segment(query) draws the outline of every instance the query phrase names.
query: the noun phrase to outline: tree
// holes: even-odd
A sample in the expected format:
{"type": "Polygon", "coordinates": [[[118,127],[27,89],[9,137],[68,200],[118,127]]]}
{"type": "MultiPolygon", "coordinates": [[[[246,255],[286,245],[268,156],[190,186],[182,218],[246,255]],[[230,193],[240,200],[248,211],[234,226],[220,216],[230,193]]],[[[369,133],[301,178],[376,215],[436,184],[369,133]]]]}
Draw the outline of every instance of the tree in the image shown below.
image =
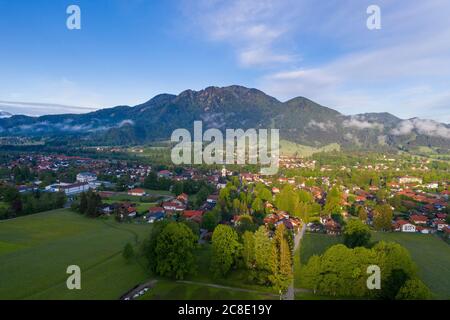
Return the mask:
{"type": "Polygon", "coordinates": [[[280,224],[276,229],[274,237],[272,243],[272,249],[271,274],[269,278],[272,283],[273,287],[278,291],[285,292],[290,284],[293,277],[292,260],[291,254],[292,255],[291,249],[288,242],[286,238],[286,229],[284,224],[280,224]]]}
{"type": "Polygon", "coordinates": [[[373,249],[377,257],[377,265],[381,268],[382,278],[380,297],[386,299],[395,299],[399,289],[403,286],[405,282],[415,276],[417,269],[407,249],[406,249],[399,244],[394,242],[387,242],[381,241],[373,247],[373,249]]]}
{"type": "Polygon", "coordinates": [[[366,223],[368,218],[368,215],[366,210],[363,206],[359,206],[357,210],[357,213],[358,217],[362,222],[366,223]]]}
{"type": "Polygon", "coordinates": [[[384,205],[379,205],[375,207],[374,212],[373,224],[375,229],[384,231],[388,231],[391,230],[392,226],[393,212],[389,204],[382,204],[384,205]]]}
{"type": "Polygon", "coordinates": [[[410,279],[405,282],[398,292],[395,298],[397,300],[427,300],[432,298],[431,292],[427,286],[419,279],[410,279]]]}
{"type": "Polygon", "coordinates": [[[129,262],[134,256],[135,255],[133,247],[130,243],[127,243],[124,248],[122,255],[125,260],[129,262]]]}
{"type": "Polygon", "coordinates": [[[231,268],[236,262],[240,252],[241,246],[238,240],[238,236],[236,232],[229,226],[225,225],[218,225],[215,229],[212,236],[212,255],[211,268],[214,276],[219,277],[223,277],[229,272],[231,268]]]}
{"type": "Polygon", "coordinates": [[[189,227],[193,233],[196,238],[198,239],[200,231],[200,228],[198,223],[194,221],[190,220],[183,220],[182,223],[189,227]]]}
{"type": "Polygon", "coordinates": [[[291,185],[286,185],[276,197],[276,206],[281,210],[286,211],[292,214],[294,214],[296,208],[299,202],[299,197],[297,192],[295,192],[295,191],[291,185]]]}
{"type": "Polygon", "coordinates": [[[400,292],[400,288],[404,287],[408,280],[416,278],[415,273],[415,266],[410,257],[406,249],[396,243],[392,243],[380,242],[371,249],[360,247],[352,249],[341,244],[330,247],[323,255],[311,257],[307,264],[301,269],[301,275],[305,287],[323,295],[350,297],[375,297],[385,299],[394,299],[400,292]],[[369,290],[366,283],[367,279],[367,275],[366,270],[369,265],[376,265],[380,267],[381,271],[381,290],[369,290]]]}
{"type": "Polygon", "coordinates": [[[253,201],[251,207],[254,213],[262,213],[264,210],[264,206],[262,200],[260,198],[256,197],[253,201]]]}
{"type": "Polygon", "coordinates": [[[244,264],[245,267],[249,270],[253,270],[255,267],[255,242],[254,233],[249,231],[245,231],[242,237],[243,242],[242,251],[242,256],[244,264]]]}
{"type": "Polygon", "coordinates": [[[347,225],[345,226],[344,235],[344,243],[347,247],[351,248],[367,246],[369,243],[371,235],[369,227],[360,220],[358,219],[353,219],[348,221],[347,225]]]}
{"type": "Polygon", "coordinates": [[[239,220],[236,228],[239,233],[239,234],[243,234],[246,231],[252,231],[252,232],[256,230],[257,226],[253,221],[252,215],[244,214],[239,216],[239,220]]]}
{"type": "Polygon", "coordinates": [[[260,226],[254,235],[255,261],[255,268],[254,277],[259,284],[267,284],[269,281],[269,276],[271,271],[272,247],[272,243],[265,226],[260,226]]]}
{"type": "Polygon", "coordinates": [[[171,222],[164,227],[159,235],[158,235],[155,249],[156,259],[156,271],[160,276],[165,276],[179,280],[184,278],[188,274],[194,271],[195,263],[194,249],[195,249],[197,240],[190,228],[182,223],[171,222]]]}
{"type": "Polygon", "coordinates": [[[97,217],[99,213],[99,210],[102,204],[102,201],[100,195],[89,190],[86,195],[87,201],[87,205],[85,213],[88,216],[93,217],[97,217]]]}
{"type": "Polygon", "coordinates": [[[80,196],[80,203],[78,208],[80,213],[85,214],[87,210],[87,196],[85,192],[82,192],[80,196]]]}
{"type": "Polygon", "coordinates": [[[341,203],[342,202],[341,198],[341,194],[336,186],[328,192],[326,199],[326,202],[324,208],[324,213],[328,215],[335,214],[339,214],[342,212],[342,208],[341,203]]]}
{"type": "Polygon", "coordinates": [[[215,208],[214,210],[206,212],[203,216],[202,223],[202,228],[207,230],[209,231],[213,231],[220,221],[220,212],[215,208]]]}
{"type": "Polygon", "coordinates": [[[208,197],[210,193],[210,191],[208,187],[204,186],[200,188],[200,189],[196,195],[196,201],[195,205],[198,206],[202,205],[206,200],[208,197]]]}
{"type": "MultiPolygon", "coordinates": [[[[156,246],[158,242],[158,238],[162,231],[168,224],[170,220],[161,220],[163,221],[158,221],[154,223],[150,233],[143,243],[142,248],[142,252],[148,263],[148,266],[151,272],[156,273],[157,262],[156,246]]],[[[116,218],[119,215],[115,214],[116,218]]]]}

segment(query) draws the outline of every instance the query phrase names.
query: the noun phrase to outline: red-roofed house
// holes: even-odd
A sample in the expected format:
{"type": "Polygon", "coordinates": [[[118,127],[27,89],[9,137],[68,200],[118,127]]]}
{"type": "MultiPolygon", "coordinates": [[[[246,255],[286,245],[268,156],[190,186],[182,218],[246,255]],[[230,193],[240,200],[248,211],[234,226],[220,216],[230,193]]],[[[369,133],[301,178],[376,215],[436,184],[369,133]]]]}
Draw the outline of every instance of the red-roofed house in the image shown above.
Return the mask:
{"type": "Polygon", "coordinates": [[[185,208],[186,207],[176,202],[164,202],[162,205],[163,209],[167,211],[175,211],[179,212],[184,211],[185,208]]]}
{"type": "Polygon", "coordinates": [[[128,195],[137,196],[143,196],[145,195],[145,191],[144,189],[136,188],[137,189],[132,189],[128,191],[128,195]]]}
{"type": "Polygon", "coordinates": [[[410,217],[410,221],[411,221],[416,224],[426,224],[428,222],[428,218],[424,216],[418,215],[411,215],[410,217]]]}
{"type": "Polygon", "coordinates": [[[188,195],[185,193],[183,193],[177,196],[177,200],[178,200],[184,203],[185,204],[187,204],[188,200],[188,195]]]}
{"type": "Polygon", "coordinates": [[[185,210],[183,214],[183,217],[187,219],[191,219],[195,217],[202,217],[204,212],[205,211],[197,210],[185,210]]]}

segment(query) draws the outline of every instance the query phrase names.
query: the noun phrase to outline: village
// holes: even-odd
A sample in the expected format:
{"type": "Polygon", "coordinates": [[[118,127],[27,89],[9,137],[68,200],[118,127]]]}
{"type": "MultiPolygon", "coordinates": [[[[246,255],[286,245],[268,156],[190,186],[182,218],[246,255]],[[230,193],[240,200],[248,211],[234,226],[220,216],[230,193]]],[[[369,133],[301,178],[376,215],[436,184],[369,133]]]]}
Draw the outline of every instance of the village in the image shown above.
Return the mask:
{"type": "MultiPolygon", "coordinates": [[[[120,160],[96,159],[73,156],[36,154],[17,157],[3,167],[11,173],[2,177],[3,184],[13,185],[20,193],[47,192],[53,193],[62,192],[66,195],[70,204],[82,193],[93,190],[104,200],[98,214],[115,215],[119,221],[154,222],[169,218],[190,220],[201,226],[204,214],[214,209],[220,195],[220,190],[224,189],[233,177],[239,180],[239,191],[252,192],[254,184],[262,185],[270,191],[271,199],[263,199],[264,215],[258,224],[276,225],[283,222],[287,228],[294,231],[304,222],[308,231],[337,235],[341,234],[343,225],[348,218],[359,217],[370,226],[374,225],[375,208],[377,204],[388,203],[392,213],[390,228],[383,227],[382,231],[411,232],[426,234],[438,233],[448,239],[450,231],[448,221],[449,181],[423,181],[421,174],[430,170],[428,161],[418,161],[413,165],[384,156],[378,162],[353,165],[319,165],[317,160],[286,156],[280,158],[281,172],[275,176],[261,176],[258,172],[233,171],[222,168],[198,169],[194,167],[180,167],[174,168],[152,165],[120,160]],[[307,213],[289,212],[276,207],[276,199],[286,186],[296,191],[304,191],[312,197],[307,213]],[[368,171],[383,176],[385,171],[404,173],[406,166],[413,175],[395,175],[388,181],[382,180],[377,184],[362,186],[344,182],[336,176],[335,172],[341,173],[360,171],[368,171]],[[199,201],[189,201],[197,195],[191,190],[190,194],[175,189],[175,185],[188,182],[200,182],[208,186],[209,193],[199,201]],[[334,188],[338,189],[339,201],[333,210],[325,213],[327,194],[334,188]],[[152,173],[155,181],[150,189],[164,189],[163,195],[149,190],[147,180],[152,173]],[[314,176],[296,175],[291,172],[315,173],[314,176]]],[[[235,225],[239,224],[241,213],[253,214],[251,203],[247,203],[247,210],[237,210],[228,219],[220,222],[235,225]]],[[[203,231],[202,236],[208,237],[208,233],[203,231]]]]}

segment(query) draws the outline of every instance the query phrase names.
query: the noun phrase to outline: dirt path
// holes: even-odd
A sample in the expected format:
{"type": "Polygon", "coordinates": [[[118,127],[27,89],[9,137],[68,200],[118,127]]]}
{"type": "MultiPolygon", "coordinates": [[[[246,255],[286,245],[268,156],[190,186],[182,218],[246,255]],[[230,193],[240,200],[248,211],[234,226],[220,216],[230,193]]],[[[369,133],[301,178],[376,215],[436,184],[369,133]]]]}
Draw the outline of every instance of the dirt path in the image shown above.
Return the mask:
{"type": "Polygon", "coordinates": [[[192,281],[186,281],[180,280],[176,282],[197,285],[206,286],[214,288],[230,290],[243,292],[259,294],[260,295],[265,295],[274,297],[279,298],[279,295],[271,293],[248,289],[233,287],[225,286],[212,283],[208,283],[192,281]]]}
{"type": "MultiPolygon", "coordinates": [[[[294,247],[292,255],[293,254],[294,255],[300,244],[300,242],[306,230],[306,224],[303,224],[302,229],[296,235],[294,239],[294,247]]],[[[295,279],[293,279],[287,291],[283,296],[282,299],[285,300],[293,300],[295,299],[294,280],[295,279]]],[[[294,266],[292,267],[293,271],[292,273],[294,274],[294,266]]]]}

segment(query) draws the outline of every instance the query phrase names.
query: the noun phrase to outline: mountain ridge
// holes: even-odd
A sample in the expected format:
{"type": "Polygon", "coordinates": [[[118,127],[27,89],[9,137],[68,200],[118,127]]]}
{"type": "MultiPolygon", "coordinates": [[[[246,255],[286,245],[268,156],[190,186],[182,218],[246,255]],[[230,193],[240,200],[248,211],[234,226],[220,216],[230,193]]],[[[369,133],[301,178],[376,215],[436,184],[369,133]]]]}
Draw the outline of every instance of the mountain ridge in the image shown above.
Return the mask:
{"type": "Polygon", "coordinates": [[[346,115],[301,96],[282,102],[258,89],[234,85],[225,87],[217,87],[211,86],[199,91],[186,90],[177,95],[164,93],[136,106],[118,106],[81,114],[64,114],[35,117],[16,115],[0,119],[0,136],[17,136],[57,138],[89,144],[137,144],[164,139],[170,139],[171,133],[178,128],[192,129],[194,120],[202,120],[205,128],[232,129],[265,128],[279,128],[281,139],[315,147],[319,147],[335,142],[346,148],[363,148],[374,149],[387,147],[398,148],[419,145],[450,149],[450,125],[416,118],[408,119],[401,119],[387,112],[346,115]]]}

